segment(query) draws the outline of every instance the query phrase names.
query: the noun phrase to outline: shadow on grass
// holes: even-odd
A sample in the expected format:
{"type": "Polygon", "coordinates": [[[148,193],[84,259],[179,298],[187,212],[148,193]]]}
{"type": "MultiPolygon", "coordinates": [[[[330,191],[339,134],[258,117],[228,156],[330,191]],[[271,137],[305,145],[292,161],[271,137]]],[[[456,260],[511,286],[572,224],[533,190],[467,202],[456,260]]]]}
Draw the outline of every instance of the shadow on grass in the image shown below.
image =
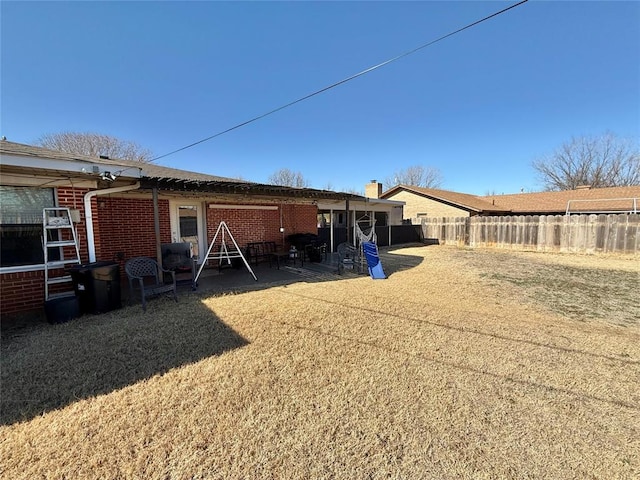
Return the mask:
{"type": "MultiPolygon", "coordinates": [[[[366,268],[361,272],[346,270],[342,274],[338,274],[338,256],[334,253],[321,262],[315,263],[305,261],[304,265],[287,263],[282,265],[279,269],[274,264],[270,266],[268,261],[251,266],[258,279],[256,282],[244,266],[234,269],[225,269],[220,272],[216,267],[205,269],[204,275],[199,278],[197,292],[205,295],[225,293],[234,293],[265,289],[275,286],[287,285],[303,281],[307,283],[318,283],[351,279],[355,277],[369,277],[366,268]]],[[[429,248],[422,244],[407,244],[398,246],[380,248],[380,256],[383,268],[387,276],[416,267],[424,261],[424,256],[401,253],[405,247],[416,247],[429,248]]],[[[190,284],[181,287],[183,294],[190,290],[190,284]]]]}
{"type": "Polygon", "coordinates": [[[180,299],[179,304],[163,297],[149,302],[147,313],[143,313],[139,305],[97,316],[84,316],[64,324],[52,325],[41,323],[25,330],[17,330],[11,335],[3,335],[1,380],[2,388],[0,419],[4,425],[27,420],[52,410],[64,407],[78,400],[108,393],[179,367],[247,345],[248,341],[226,325],[194,297],[180,299]]]}
{"type": "MultiPolygon", "coordinates": [[[[257,283],[245,268],[224,270],[199,281],[198,291],[193,294],[189,283],[180,287],[179,304],[167,299],[157,299],[149,301],[147,313],[143,313],[137,297],[132,300],[133,307],[96,316],[84,316],[64,324],[50,325],[46,323],[24,322],[19,329],[2,328],[2,352],[0,424],[9,424],[26,420],[85,398],[108,393],[175,368],[246,345],[247,341],[227,326],[199,301],[211,295],[257,290],[300,282],[319,283],[368,276],[366,272],[337,275],[337,257],[322,263],[305,262],[304,267],[278,268],[265,262],[253,268],[258,278],[257,283]]],[[[404,247],[419,246],[412,244],[379,249],[386,276],[415,267],[424,261],[423,256],[400,253],[404,247]]],[[[124,304],[128,303],[130,295],[125,281],[122,285],[124,304]]]]}

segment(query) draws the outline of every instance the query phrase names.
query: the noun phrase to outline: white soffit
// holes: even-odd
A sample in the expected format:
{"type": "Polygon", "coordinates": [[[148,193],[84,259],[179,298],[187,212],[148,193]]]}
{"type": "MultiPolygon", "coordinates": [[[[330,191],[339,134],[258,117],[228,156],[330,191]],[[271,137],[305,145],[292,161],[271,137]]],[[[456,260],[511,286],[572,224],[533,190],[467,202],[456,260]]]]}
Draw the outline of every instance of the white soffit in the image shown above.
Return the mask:
{"type": "Polygon", "coordinates": [[[67,172],[75,174],[84,174],[96,171],[109,171],[113,173],[119,172],[119,177],[140,178],[141,174],[139,168],[135,168],[125,165],[120,165],[111,163],[107,164],[103,164],[99,162],[91,162],[80,160],[68,159],[70,160],[7,154],[0,154],[0,164],[4,166],[9,166],[25,168],[30,168],[42,170],[50,170],[60,172],[67,172]]]}

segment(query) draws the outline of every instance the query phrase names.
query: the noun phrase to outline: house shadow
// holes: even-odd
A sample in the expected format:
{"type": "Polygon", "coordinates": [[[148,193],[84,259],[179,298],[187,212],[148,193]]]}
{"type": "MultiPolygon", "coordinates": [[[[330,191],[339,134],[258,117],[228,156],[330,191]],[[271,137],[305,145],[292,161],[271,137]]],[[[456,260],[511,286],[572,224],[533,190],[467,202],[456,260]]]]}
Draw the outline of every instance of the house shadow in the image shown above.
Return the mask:
{"type": "MultiPolygon", "coordinates": [[[[171,370],[248,345],[248,341],[228,326],[200,301],[205,297],[265,289],[301,282],[316,284],[369,277],[367,272],[346,271],[338,275],[337,257],[329,255],[321,262],[275,265],[264,262],[252,267],[258,279],[254,280],[245,267],[219,270],[213,267],[200,279],[195,293],[189,280],[179,286],[179,303],[165,297],[148,301],[147,312],[143,313],[138,295],[130,295],[126,281],[121,283],[123,303],[133,306],[99,315],[86,315],[63,324],[49,325],[43,320],[27,323],[21,327],[2,331],[2,397],[0,401],[0,424],[13,424],[71,404],[79,400],[109,393],[171,370]]],[[[418,266],[424,261],[424,256],[402,253],[403,247],[414,246],[426,247],[422,243],[380,248],[380,258],[387,276],[418,266]]]]}
{"type": "Polygon", "coordinates": [[[248,341],[229,327],[199,301],[186,299],[176,303],[168,298],[158,298],[149,302],[147,312],[143,313],[140,304],[100,315],[86,315],[63,324],[51,325],[43,322],[35,323],[30,327],[3,333],[2,352],[2,394],[0,414],[0,423],[6,425],[29,420],[44,413],[67,406],[79,400],[109,393],[171,370],[247,345],[248,341]]]}
{"type": "MultiPolygon", "coordinates": [[[[420,255],[412,255],[406,252],[406,248],[411,247],[426,248],[426,244],[422,243],[405,244],[379,247],[378,249],[380,261],[387,277],[404,270],[412,269],[423,263],[425,259],[420,255]]],[[[344,276],[338,273],[338,268],[339,258],[337,253],[333,253],[332,256],[329,256],[319,263],[305,263],[305,267],[311,270],[326,271],[338,274],[337,280],[344,276]]],[[[368,276],[368,271],[366,262],[363,258],[363,264],[361,269],[348,272],[349,274],[344,278],[351,278],[354,276],[368,276]]]]}
{"type": "MultiPolygon", "coordinates": [[[[278,267],[275,262],[263,261],[257,264],[250,265],[257,278],[256,281],[243,264],[237,263],[235,268],[227,268],[219,269],[212,265],[204,269],[197,283],[196,293],[204,296],[260,290],[302,282],[309,283],[319,283],[341,281],[360,277],[365,278],[369,277],[366,265],[360,269],[338,270],[339,256],[335,253],[328,253],[320,262],[300,261],[290,261],[284,262],[278,267]]],[[[387,277],[399,272],[413,268],[424,262],[424,256],[401,253],[405,247],[429,248],[424,244],[420,243],[387,247],[381,247],[379,251],[381,264],[387,277]]],[[[183,294],[192,289],[189,281],[178,287],[183,294]]]]}

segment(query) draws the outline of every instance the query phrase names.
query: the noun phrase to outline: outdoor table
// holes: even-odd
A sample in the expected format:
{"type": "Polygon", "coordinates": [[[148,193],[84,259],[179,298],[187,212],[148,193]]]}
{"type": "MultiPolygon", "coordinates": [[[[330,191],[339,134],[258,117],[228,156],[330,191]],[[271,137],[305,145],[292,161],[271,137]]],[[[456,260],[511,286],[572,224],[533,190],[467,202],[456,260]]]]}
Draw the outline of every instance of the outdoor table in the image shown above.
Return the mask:
{"type": "Polygon", "coordinates": [[[290,256],[290,251],[280,250],[279,251],[271,252],[269,259],[270,259],[270,268],[272,265],[273,260],[275,260],[278,269],[280,269],[280,263],[283,259],[285,264],[288,259],[292,258],[294,267],[297,259],[299,259],[302,267],[304,264],[303,256],[298,253],[297,251],[293,257],[290,256]]]}

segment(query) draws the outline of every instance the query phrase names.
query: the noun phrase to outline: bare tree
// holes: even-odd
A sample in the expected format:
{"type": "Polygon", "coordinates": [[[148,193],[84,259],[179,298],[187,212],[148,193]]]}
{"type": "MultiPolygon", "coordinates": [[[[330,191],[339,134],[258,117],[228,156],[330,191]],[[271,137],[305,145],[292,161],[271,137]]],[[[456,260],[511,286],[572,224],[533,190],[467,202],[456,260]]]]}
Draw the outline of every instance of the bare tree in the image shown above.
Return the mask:
{"type": "Polygon", "coordinates": [[[347,187],[339,190],[342,193],[346,193],[360,196],[364,196],[364,194],[363,190],[355,188],[356,187],[347,187]]]}
{"type": "Polygon", "coordinates": [[[595,188],[619,186],[640,185],[640,150],[637,140],[623,139],[611,133],[606,133],[600,136],[585,136],[574,138],[562,145],[551,154],[533,161],[533,167],[537,172],[546,190],[571,190],[583,185],[588,185],[595,188]]]}
{"type": "Polygon", "coordinates": [[[395,172],[392,177],[387,177],[384,182],[386,190],[387,189],[399,184],[409,185],[430,188],[437,188],[441,186],[442,180],[441,172],[437,168],[431,167],[424,167],[419,165],[415,165],[395,172]]]}
{"type": "Polygon", "coordinates": [[[123,140],[107,135],[95,133],[67,132],[42,135],[35,143],[42,147],[74,154],[84,155],[97,157],[102,156],[106,156],[113,159],[118,159],[133,160],[143,162],[150,162],[153,157],[153,153],[134,142],[123,140]]]}
{"type": "Polygon", "coordinates": [[[309,187],[309,183],[300,172],[294,172],[286,168],[284,168],[275,172],[269,176],[268,182],[273,185],[294,187],[301,188],[309,187]]]}
{"type": "Polygon", "coordinates": [[[328,181],[322,189],[324,190],[337,192],[342,193],[347,193],[362,196],[364,196],[364,193],[362,189],[358,189],[353,187],[343,187],[339,188],[335,187],[331,181],[328,181]]]}

